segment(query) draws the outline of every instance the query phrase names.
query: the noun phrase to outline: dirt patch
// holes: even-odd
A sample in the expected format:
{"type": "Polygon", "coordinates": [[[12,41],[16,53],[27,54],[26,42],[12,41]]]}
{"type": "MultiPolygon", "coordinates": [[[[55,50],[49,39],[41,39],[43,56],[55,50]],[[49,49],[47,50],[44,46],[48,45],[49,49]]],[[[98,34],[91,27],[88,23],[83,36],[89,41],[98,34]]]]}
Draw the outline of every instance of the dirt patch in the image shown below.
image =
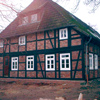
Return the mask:
{"type": "Polygon", "coordinates": [[[89,86],[86,85],[86,82],[76,81],[67,81],[61,82],[55,81],[53,82],[49,80],[44,81],[40,80],[42,81],[32,81],[26,80],[28,81],[24,80],[26,81],[21,80],[15,81],[2,81],[1,79],[0,84],[0,100],[39,100],[40,98],[44,98],[52,100],[55,100],[56,97],[60,97],[67,98],[67,100],[76,100],[78,97],[80,93],[82,93],[84,98],[84,100],[93,100],[95,99],[100,100],[100,80],[98,79],[99,80],[94,80],[89,82],[89,86]]]}

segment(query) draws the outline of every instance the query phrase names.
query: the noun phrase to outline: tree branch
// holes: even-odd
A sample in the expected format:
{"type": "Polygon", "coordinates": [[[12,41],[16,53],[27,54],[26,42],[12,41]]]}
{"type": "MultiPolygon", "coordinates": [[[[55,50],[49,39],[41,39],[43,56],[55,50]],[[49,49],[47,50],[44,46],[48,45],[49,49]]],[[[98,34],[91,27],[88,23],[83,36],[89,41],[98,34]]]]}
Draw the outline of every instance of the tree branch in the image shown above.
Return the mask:
{"type": "Polygon", "coordinates": [[[9,8],[15,12],[18,13],[14,8],[10,6],[3,3],[0,3],[0,5],[1,5],[5,6],[9,8]]]}

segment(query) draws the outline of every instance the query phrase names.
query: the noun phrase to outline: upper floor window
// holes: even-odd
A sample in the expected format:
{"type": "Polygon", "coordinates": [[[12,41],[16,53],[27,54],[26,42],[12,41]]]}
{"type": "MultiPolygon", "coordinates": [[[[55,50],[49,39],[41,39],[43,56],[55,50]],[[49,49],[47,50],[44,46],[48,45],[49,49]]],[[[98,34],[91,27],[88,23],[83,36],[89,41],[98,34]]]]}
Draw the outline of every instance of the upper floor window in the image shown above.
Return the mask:
{"type": "Polygon", "coordinates": [[[71,69],[70,66],[70,53],[66,53],[64,54],[60,54],[60,69],[63,70],[70,70],[71,69]]]}
{"type": "Polygon", "coordinates": [[[24,25],[28,23],[28,17],[26,16],[27,17],[23,17],[22,21],[22,25],[24,25]]]}
{"type": "Polygon", "coordinates": [[[68,39],[68,29],[66,28],[64,29],[60,29],[59,32],[59,38],[60,40],[67,39],[68,39]]]}
{"type": "Polygon", "coordinates": [[[92,70],[93,70],[93,54],[91,53],[89,53],[89,69],[92,70]]]}
{"type": "Polygon", "coordinates": [[[19,39],[19,45],[25,45],[25,36],[20,36],[19,39]]]}
{"type": "Polygon", "coordinates": [[[37,14],[33,14],[32,16],[31,14],[31,23],[38,21],[37,20],[37,14]]]}
{"type": "Polygon", "coordinates": [[[34,56],[27,56],[27,70],[34,70],[34,56]]]}
{"type": "Polygon", "coordinates": [[[3,40],[0,40],[0,47],[3,47],[3,40]]]}
{"type": "Polygon", "coordinates": [[[11,62],[11,69],[14,70],[18,70],[18,57],[12,57],[11,62]]]}
{"type": "Polygon", "coordinates": [[[95,65],[95,69],[98,69],[98,55],[95,54],[94,56],[95,60],[94,59],[95,65]]]}
{"type": "Polygon", "coordinates": [[[55,58],[54,54],[50,54],[52,55],[46,55],[46,69],[47,71],[51,71],[55,70],[55,58]]]}

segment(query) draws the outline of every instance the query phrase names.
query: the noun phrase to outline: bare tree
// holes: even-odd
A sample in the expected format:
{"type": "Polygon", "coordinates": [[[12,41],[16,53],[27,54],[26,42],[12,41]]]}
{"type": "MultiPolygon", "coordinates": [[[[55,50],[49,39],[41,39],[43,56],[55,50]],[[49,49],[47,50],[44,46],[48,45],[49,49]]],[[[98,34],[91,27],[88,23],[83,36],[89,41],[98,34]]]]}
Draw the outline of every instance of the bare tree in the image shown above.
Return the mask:
{"type": "MultiPolygon", "coordinates": [[[[100,5],[100,0],[83,0],[83,3],[84,5],[92,7],[91,8],[91,12],[95,12],[98,8],[100,5]]],[[[76,12],[78,8],[80,4],[80,3],[82,0],[53,0],[56,2],[66,2],[67,5],[67,2],[71,2],[71,1],[75,2],[74,8],[73,8],[76,12]]]]}
{"type": "Polygon", "coordinates": [[[0,0],[0,31],[2,31],[7,25],[9,23],[15,18],[16,18],[17,13],[21,11],[21,7],[22,7],[21,4],[14,4],[14,0],[0,0]],[[16,7],[19,5],[20,7],[16,7]]]}
{"type": "MultiPolygon", "coordinates": [[[[17,0],[18,3],[16,5],[15,0],[0,0],[0,31],[5,28],[8,24],[10,22],[15,18],[16,18],[17,13],[21,11],[23,9],[22,2],[25,2],[25,0],[17,0]]],[[[91,12],[95,12],[95,11],[100,5],[100,0],[83,0],[83,4],[87,6],[91,6],[91,12]]],[[[79,7],[81,0],[52,0],[58,3],[61,2],[61,3],[64,2],[67,4],[69,2],[75,2],[74,5],[73,10],[74,8],[74,12],[75,10],[76,12],[79,7]]]]}

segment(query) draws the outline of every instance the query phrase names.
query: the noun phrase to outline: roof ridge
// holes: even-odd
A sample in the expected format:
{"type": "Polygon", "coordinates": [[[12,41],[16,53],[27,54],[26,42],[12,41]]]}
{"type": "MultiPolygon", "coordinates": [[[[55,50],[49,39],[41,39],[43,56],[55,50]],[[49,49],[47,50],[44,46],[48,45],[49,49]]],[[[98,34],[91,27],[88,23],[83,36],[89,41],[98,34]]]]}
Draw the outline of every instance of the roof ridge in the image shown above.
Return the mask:
{"type": "MultiPolygon", "coordinates": [[[[28,12],[24,12],[32,3],[22,11],[18,14],[23,14],[27,13],[38,10],[44,6],[47,2],[51,2],[49,1],[47,1],[45,2],[37,8],[29,11],[28,12]]],[[[33,0],[33,2],[34,2],[34,1],[33,0]]]]}

